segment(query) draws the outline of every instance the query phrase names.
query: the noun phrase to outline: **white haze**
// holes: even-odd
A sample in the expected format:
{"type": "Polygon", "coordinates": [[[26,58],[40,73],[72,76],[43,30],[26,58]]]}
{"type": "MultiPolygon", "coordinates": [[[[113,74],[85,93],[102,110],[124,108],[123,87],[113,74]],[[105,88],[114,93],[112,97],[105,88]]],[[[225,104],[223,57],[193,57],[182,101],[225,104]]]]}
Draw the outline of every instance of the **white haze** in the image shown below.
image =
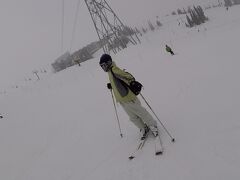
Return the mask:
{"type": "MultiPolygon", "coordinates": [[[[54,60],[64,52],[69,50],[73,51],[81,48],[89,43],[98,39],[95,31],[87,8],[83,0],[80,0],[80,5],[76,28],[74,39],[72,46],[71,43],[75,13],[77,8],[77,0],[65,0],[64,37],[64,43],[63,52],[61,49],[61,34],[62,12],[62,0],[20,0],[1,0],[0,9],[0,19],[1,23],[0,36],[1,61],[0,62],[0,89],[2,90],[8,86],[16,85],[18,82],[23,80],[32,76],[32,70],[37,70],[51,64],[54,60]]],[[[154,18],[158,15],[160,16],[170,12],[178,7],[182,8],[194,2],[201,3],[209,1],[207,0],[200,1],[194,0],[124,0],[110,0],[112,1],[107,1],[113,9],[126,24],[133,25],[143,24],[148,18],[154,18]]]]}

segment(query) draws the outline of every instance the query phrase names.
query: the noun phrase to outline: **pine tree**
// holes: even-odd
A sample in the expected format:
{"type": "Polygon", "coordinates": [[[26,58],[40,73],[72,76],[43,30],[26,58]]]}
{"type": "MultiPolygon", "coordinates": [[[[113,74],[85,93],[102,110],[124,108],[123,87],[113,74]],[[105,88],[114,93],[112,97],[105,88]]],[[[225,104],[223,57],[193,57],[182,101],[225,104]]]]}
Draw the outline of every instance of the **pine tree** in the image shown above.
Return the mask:
{"type": "Polygon", "coordinates": [[[195,11],[191,9],[190,15],[194,25],[200,25],[201,23],[200,24],[199,19],[196,12],[195,11]]]}
{"type": "Polygon", "coordinates": [[[142,32],[145,34],[147,32],[147,28],[146,30],[143,26],[142,28],[142,32]]]}
{"type": "Polygon", "coordinates": [[[197,13],[201,22],[202,23],[203,23],[209,19],[205,16],[205,15],[203,10],[201,6],[197,6],[199,7],[195,8],[195,10],[197,13]]]}
{"type": "Polygon", "coordinates": [[[233,4],[231,0],[224,0],[224,4],[225,2],[224,6],[227,7],[231,7],[233,4]]]}
{"type": "Polygon", "coordinates": [[[177,9],[177,11],[178,15],[183,14],[182,10],[181,9],[177,9]]]}
{"type": "Polygon", "coordinates": [[[192,27],[196,25],[199,25],[203,23],[209,19],[205,16],[205,15],[203,10],[201,6],[197,6],[196,8],[194,5],[193,9],[189,8],[188,10],[190,15],[190,18],[187,14],[186,17],[188,24],[185,25],[188,27],[192,27]]]}
{"type": "Polygon", "coordinates": [[[163,24],[159,21],[159,17],[157,15],[156,18],[156,23],[157,27],[161,27],[162,25],[163,24]]]}
{"type": "Polygon", "coordinates": [[[148,24],[151,31],[154,31],[155,29],[153,25],[149,19],[148,24]]]}
{"type": "Polygon", "coordinates": [[[188,28],[189,27],[193,27],[193,23],[191,19],[190,19],[188,15],[186,15],[186,17],[188,24],[186,24],[188,28]]]}
{"type": "Polygon", "coordinates": [[[162,26],[161,22],[158,20],[157,19],[156,23],[158,27],[162,26]]]}
{"type": "Polygon", "coordinates": [[[233,0],[233,4],[236,5],[240,4],[240,0],[233,0]]]}
{"type": "Polygon", "coordinates": [[[138,28],[136,27],[135,26],[135,30],[138,35],[139,33],[141,37],[142,35],[142,34],[138,28]]]}

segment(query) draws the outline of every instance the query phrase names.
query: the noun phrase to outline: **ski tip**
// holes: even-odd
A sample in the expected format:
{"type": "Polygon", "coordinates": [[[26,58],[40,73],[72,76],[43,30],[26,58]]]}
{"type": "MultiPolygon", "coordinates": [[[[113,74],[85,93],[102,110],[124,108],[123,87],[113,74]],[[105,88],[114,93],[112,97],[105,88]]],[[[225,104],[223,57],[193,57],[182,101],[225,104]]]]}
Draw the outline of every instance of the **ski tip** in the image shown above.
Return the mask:
{"type": "Polygon", "coordinates": [[[156,152],[155,155],[162,155],[163,153],[163,151],[158,151],[160,152],[156,152]]]}
{"type": "Polygon", "coordinates": [[[129,159],[130,160],[134,159],[135,157],[134,156],[130,156],[129,159]]]}

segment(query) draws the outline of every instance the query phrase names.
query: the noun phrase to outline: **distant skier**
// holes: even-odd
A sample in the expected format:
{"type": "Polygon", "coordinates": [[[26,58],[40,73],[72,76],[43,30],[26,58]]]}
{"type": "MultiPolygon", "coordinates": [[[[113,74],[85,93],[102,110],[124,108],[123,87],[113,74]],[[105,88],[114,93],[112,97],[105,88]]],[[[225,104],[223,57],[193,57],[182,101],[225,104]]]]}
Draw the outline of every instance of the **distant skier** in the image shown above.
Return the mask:
{"type": "Polygon", "coordinates": [[[3,117],[0,113],[0,118],[4,118],[3,117]]]}
{"type": "Polygon", "coordinates": [[[115,62],[113,62],[111,56],[107,54],[103,54],[100,59],[99,63],[103,70],[108,73],[110,83],[107,83],[107,88],[114,91],[113,92],[116,100],[123,108],[128,115],[130,120],[134,125],[140,129],[141,135],[141,139],[145,139],[148,132],[151,130],[154,136],[157,136],[158,134],[157,122],[156,122],[148,111],[142,106],[140,101],[137,97],[129,88],[124,85],[125,83],[129,85],[135,82],[135,78],[129,73],[123,70],[116,66],[115,62]]]}
{"type": "Polygon", "coordinates": [[[171,55],[174,55],[174,53],[171,48],[170,48],[167,44],[165,48],[167,52],[171,53],[171,55]]]}

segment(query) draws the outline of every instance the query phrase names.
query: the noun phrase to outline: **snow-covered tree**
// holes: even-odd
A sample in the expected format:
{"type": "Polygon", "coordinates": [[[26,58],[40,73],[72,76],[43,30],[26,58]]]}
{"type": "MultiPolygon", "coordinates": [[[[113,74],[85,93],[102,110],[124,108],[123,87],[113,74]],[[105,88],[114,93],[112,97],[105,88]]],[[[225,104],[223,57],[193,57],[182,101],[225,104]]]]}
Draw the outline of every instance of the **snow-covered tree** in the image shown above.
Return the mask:
{"type": "Polygon", "coordinates": [[[155,29],[153,25],[149,19],[148,24],[151,31],[154,31],[155,29]]]}
{"type": "Polygon", "coordinates": [[[231,0],[224,0],[224,6],[227,7],[231,7],[233,4],[231,0]]]}
{"type": "Polygon", "coordinates": [[[162,24],[159,20],[157,15],[156,19],[157,17],[156,24],[158,27],[162,26],[162,24]]]}
{"type": "Polygon", "coordinates": [[[205,16],[205,15],[203,10],[201,6],[197,6],[197,7],[194,6],[193,8],[189,8],[188,11],[190,15],[190,18],[187,14],[186,17],[187,21],[186,26],[188,27],[192,27],[196,25],[199,25],[203,23],[209,19],[205,16]]]}
{"type": "Polygon", "coordinates": [[[233,4],[236,5],[240,4],[240,0],[233,0],[233,4]]]}
{"type": "Polygon", "coordinates": [[[193,25],[194,25],[192,21],[187,14],[186,16],[187,21],[186,26],[189,27],[193,27],[193,25]]]}

